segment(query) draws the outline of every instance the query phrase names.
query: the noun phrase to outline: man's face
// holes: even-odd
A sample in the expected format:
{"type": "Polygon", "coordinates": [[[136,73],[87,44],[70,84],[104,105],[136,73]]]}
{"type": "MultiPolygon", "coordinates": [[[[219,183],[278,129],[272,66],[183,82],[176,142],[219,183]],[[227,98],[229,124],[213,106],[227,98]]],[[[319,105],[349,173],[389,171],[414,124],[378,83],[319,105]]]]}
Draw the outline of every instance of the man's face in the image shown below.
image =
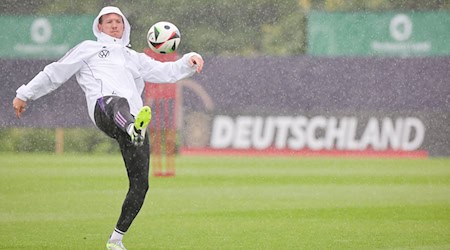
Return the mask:
{"type": "Polygon", "coordinates": [[[111,14],[106,14],[101,17],[101,22],[99,22],[98,27],[99,31],[100,31],[108,35],[116,38],[121,39],[124,31],[124,25],[122,17],[120,15],[113,13],[109,13],[111,14]]]}

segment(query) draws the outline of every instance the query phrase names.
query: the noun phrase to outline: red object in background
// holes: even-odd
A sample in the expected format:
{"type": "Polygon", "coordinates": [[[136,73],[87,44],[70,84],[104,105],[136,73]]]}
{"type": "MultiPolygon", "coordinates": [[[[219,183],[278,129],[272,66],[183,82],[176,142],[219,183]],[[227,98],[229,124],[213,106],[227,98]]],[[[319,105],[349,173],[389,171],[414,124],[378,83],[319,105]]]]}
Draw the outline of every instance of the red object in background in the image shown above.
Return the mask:
{"type": "Polygon", "coordinates": [[[144,48],[144,53],[150,57],[158,61],[165,62],[174,61],[178,60],[179,56],[177,52],[175,52],[168,54],[163,54],[157,53],[152,50],[149,48],[145,49],[144,48]]]}
{"type": "MultiPolygon", "coordinates": [[[[145,103],[152,106],[152,123],[150,127],[150,133],[152,160],[152,167],[154,176],[162,177],[175,176],[175,163],[176,141],[176,126],[175,119],[176,109],[175,104],[177,87],[175,83],[167,83],[159,84],[146,82],[145,91],[145,103]],[[163,159],[165,159],[165,168],[163,168],[163,159]]],[[[157,61],[166,62],[175,61],[179,58],[176,52],[169,54],[160,54],[155,52],[150,49],[145,49],[144,53],[157,61]]]]}
{"type": "Polygon", "coordinates": [[[176,97],[176,91],[177,87],[175,83],[153,84],[155,83],[146,83],[145,91],[145,95],[146,99],[161,99],[165,100],[168,99],[175,99],[176,97]]]}

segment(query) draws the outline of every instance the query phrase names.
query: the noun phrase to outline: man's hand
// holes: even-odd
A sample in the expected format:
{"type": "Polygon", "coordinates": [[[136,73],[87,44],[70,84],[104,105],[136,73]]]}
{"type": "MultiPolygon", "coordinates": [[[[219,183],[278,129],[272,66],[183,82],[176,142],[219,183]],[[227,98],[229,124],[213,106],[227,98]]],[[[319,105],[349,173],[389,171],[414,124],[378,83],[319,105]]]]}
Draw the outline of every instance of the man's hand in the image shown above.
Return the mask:
{"type": "Polygon", "coordinates": [[[197,73],[201,73],[203,66],[204,62],[202,58],[196,55],[194,55],[189,58],[189,62],[191,66],[195,66],[196,67],[196,71],[197,73]]]}
{"type": "Polygon", "coordinates": [[[13,107],[16,113],[16,117],[19,118],[21,118],[21,115],[26,109],[27,104],[26,101],[24,101],[16,97],[13,101],[13,107]]]}

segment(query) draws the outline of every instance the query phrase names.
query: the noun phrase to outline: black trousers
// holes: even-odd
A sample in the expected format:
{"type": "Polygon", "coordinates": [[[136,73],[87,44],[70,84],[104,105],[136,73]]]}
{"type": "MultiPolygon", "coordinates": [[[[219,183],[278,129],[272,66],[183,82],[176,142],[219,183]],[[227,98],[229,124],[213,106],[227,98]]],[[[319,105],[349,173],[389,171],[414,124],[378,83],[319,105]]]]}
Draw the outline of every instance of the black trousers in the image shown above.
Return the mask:
{"type": "Polygon", "coordinates": [[[97,100],[94,116],[97,127],[109,136],[118,142],[126,168],[129,181],[129,187],[128,192],[123,203],[121,213],[117,223],[116,228],[123,232],[127,231],[143,205],[149,186],[149,171],[150,149],[148,136],[145,137],[144,145],[140,146],[134,146],[126,130],[127,126],[134,121],[134,117],[130,114],[128,101],[124,98],[113,96],[106,96],[97,100]]]}

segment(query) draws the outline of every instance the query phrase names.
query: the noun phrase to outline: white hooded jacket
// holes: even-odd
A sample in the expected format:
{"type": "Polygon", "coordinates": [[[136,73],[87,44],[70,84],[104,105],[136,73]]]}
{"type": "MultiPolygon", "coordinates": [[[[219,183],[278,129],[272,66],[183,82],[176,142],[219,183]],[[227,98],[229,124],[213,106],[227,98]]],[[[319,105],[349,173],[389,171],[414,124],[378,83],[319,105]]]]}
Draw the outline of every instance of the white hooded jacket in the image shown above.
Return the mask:
{"type": "Polygon", "coordinates": [[[104,7],[93,22],[93,32],[98,41],[87,40],[82,42],[69,51],[58,61],[48,65],[27,84],[18,88],[16,97],[25,101],[38,99],[56,89],[74,75],[85,94],[90,117],[95,125],[94,112],[97,99],[103,96],[114,95],[126,98],[129,102],[131,114],[136,115],[143,104],[141,96],[145,85],[144,81],[155,83],[172,83],[195,74],[195,68],[189,64],[189,58],[197,54],[193,52],[186,54],[180,59],[175,62],[162,63],[154,60],[143,53],[139,53],[126,47],[129,43],[131,27],[122,12],[117,7],[104,7]],[[125,28],[122,39],[117,39],[99,31],[98,26],[99,19],[103,14],[115,13],[122,16],[125,28]]]}

